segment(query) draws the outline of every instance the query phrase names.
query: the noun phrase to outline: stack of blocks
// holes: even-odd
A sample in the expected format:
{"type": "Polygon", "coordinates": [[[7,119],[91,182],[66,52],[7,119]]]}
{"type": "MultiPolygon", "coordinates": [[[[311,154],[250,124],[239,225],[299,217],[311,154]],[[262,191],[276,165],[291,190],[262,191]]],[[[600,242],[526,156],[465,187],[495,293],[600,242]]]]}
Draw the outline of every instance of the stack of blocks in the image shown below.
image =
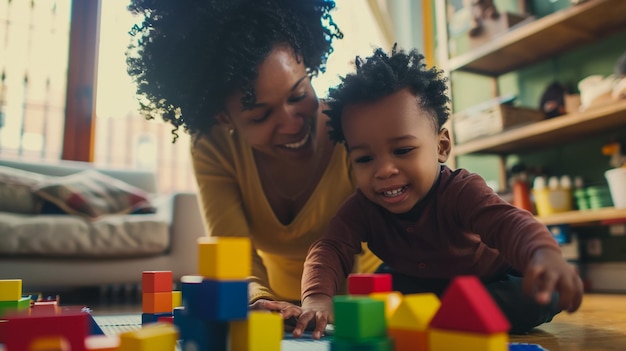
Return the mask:
{"type": "Polygon", "coordinates": [[[22,297],[22,280],[0,280],[0,298],[3,308],[0,324],[0,342],[5,343],[5,351],[44,351],[57,350],[92,351],[174,351],[176,346],[177,332],[174,326],[170,324],[170,327],[157,324],[153,327],[123,334],[119,336],[105,336],[95,322],[90,313],[90,309],[83,306],[72,306],[62,307],[58,305],[58,300],[34,301],[29,297],[22,297]]]}
{"type": "Polygon", "coordinates": [[[5,312],[17,310],[24,310],[29,308],[31,300],[30,297],[26,297],[22,296],[22,279],[11,279],[9,280],[0,280],[0,318],[5,314],[5,312]]]}
{"type": "Polygon", "coordinates": [[[142,325],[159,322],[166,322],[173,323],[173,309],[182,305],[181,292],[172,290],[173,281],[172,279],[173,275],[171,271],[144,271],[142,274],[142,325]]]}
{"type": "Polygon", "coordinates": [[[5,280],[0,280],[0,343],[3,343],[6,338],[6,333],[7,321],[3,316],[8,312],[18,310],[24,310],[30,308],[30,298],[22,296],[22,279],[7,279],[5,280]]]}
{"type": "Polygon", "coordinates": [[[404,295],[391,290],[391,276],[384,274],[351,274],[348,278],[348,295],[334,297],[335,319],[335,337],[331,342],[331,351],[363,350],[379,351],[383,350],[408,351],[509,351],[507,332],[510,325],[478,278],[471,276],[455,277],[440,300],[434,293],[421,293],[404,295]]]}
{"type": "Polygon", "coordinates": [[[198,239],[198,276],[185,276],[181,279],[183,307],[174,308],[174,324],[179,327],[182,351],[194,350],[235,351],[279,351],[283,334],[283,318],[277,313],[257,311],[248,311],[248,278],[251,273],[251,244],[249,238],[239,237],[207,237],[198,239]]]}

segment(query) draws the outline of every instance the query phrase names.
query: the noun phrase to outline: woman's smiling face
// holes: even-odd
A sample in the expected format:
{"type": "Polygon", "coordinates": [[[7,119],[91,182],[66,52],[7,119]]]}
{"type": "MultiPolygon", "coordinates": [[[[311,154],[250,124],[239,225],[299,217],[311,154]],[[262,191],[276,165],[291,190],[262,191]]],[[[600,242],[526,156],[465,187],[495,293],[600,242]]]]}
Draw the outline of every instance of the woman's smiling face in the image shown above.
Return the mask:
{"type": "Polygon", "coordinates": [[[346,106],[342,112],[342,125],[358,187],[369,200],[396,214],[406,213],[429,192],[437,178],[441,163],[446,161],[450,150],[450,140],[448,130],[437,131],[433,117],[418,105],[418,99],[409,89],[404,89],[373,102],[355,104],[346,106]]]}
{"type": "Polygon", "coordinates": [[[227,100],[226,111],[218,118],[231,127],[255,149],[267,155],[285,159],[291,158],[296,159],[309,158],[313,154],[319,105],[318,100],[303,62],[298,60],[290,46],[276,46],[258,68],[258,77],[254,86],[256,100],[252,106],[244,106],[241,100],[243,93],[239,92],[233,95],[227,100]]]}

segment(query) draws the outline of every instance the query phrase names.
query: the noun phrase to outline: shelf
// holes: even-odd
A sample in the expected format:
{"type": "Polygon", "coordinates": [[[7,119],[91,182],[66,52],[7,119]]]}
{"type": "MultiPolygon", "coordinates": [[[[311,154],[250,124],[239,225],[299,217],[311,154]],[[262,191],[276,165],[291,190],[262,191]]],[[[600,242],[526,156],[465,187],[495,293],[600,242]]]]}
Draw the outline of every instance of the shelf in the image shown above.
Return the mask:
{"type": "Polygon", "coordinates": [[[597,41],[619,32],[626,30],[626,0],[592,0],[554,13],[520,26],[495,38],[491,41],[469,52],[453,58],[448,61],[448,68],[450,72],[457,70],[477,73],[490,76],[495,76],[528,66],[567,51],[572,50],[597,41]]]}
{"type": "Polygon", "coordinates": [[[547,225],[557,225],[561,224],[580,225],[585,225],[590,224],[619,219],[626,219],[626,209],[617,209],[613,207],[607,207],[593,210],[575,211],[563,212],[547,216],[537,217],[539,221],[547,225]]]}
{"type": "Polygon", "coordinates": [[[531,151],[551,146],[558,145],[603,132],[607,132],[617,128],[626,126],[626,99],[614,103],[593,107],[583,112],[564,115],[508,130],[492,136],[488,136],[453,146],[453,152],[456,156],[471,153],[507,154],[515,152],[531,151]]]}

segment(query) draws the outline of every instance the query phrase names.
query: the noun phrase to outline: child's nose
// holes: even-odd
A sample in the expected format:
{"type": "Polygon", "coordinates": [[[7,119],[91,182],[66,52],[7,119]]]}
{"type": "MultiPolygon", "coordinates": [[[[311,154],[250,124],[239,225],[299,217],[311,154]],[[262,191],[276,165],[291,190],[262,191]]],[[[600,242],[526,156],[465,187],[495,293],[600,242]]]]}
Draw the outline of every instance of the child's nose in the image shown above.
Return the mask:
{"type": "Polygon", "coordinates": [[[379,163],[376,168],[375,177],[381,179],[389,178],[390,177],[398,173],[399,171],[395,164],[392,160],[386,159],[380,159],[379,163]]]}

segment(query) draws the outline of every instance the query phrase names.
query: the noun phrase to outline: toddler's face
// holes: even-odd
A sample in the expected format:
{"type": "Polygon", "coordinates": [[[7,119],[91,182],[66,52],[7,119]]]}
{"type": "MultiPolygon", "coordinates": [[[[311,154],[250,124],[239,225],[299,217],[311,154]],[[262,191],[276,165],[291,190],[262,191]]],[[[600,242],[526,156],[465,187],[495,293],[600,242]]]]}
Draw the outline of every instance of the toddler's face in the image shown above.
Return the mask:
{"type": "Polygon", "coordinates": [[[373,102],[345,106],[342,115],[342,125],[358,187],[369,200],[396,214],[408,212],[421,199],[428,193],[438,176],[440,162],[446,162],[450,147],[449,133],[445,129],[437,133],[431,116],[419,106],[416,97],[407,88],[373,102]]]}

